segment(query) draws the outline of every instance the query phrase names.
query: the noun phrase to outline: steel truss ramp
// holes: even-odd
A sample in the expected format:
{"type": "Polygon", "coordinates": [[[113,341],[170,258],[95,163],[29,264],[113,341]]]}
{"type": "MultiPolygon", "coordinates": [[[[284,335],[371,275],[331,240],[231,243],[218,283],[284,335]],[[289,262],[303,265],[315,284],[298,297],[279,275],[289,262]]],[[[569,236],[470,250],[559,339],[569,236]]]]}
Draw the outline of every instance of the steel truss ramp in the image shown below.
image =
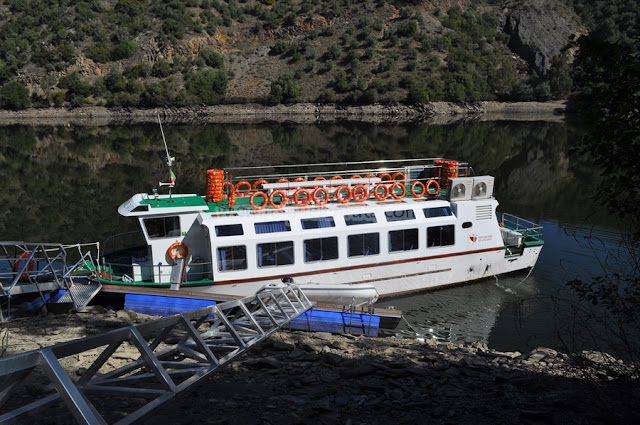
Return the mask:
{"type": "Polygon", "coordinates": [[[269,336],[296,317],[311,308],[312,304],[297,286],[281,284],[263,288],[256,295],[116,330],[103,334],[24,353],[0,360],[0,423],[13,422],[27,414],[32,415],[42,409],[58,405],[61,400],[80,424],[130,424],[143,417],[156,407],[269,336]],[[20,392],[25,383],[35,379],[48,379],[56,392],[34,401],[20,392]],[[79,378],[77,358],[89,358],[96,356],[79,378]],[[114,369],[108,367],[107,362],[120,361],[128,356],[129,362],[114,369]],[[61,360],[68,358],[76,367],[64,367],[61,360]],[[113,408],[113,400],[118,398],[127,400],[113,408]]]}

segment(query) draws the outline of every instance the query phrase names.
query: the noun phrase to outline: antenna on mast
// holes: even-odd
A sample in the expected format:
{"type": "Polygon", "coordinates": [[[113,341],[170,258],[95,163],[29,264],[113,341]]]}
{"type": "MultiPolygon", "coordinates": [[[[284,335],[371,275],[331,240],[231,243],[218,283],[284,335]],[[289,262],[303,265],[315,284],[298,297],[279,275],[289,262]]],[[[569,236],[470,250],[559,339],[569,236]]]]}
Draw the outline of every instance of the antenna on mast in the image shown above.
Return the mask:
{"type": "Polygon", "coordinates": [[[170,179],[169,183],[159,182],[159,186],[169,186],[169,195],[171,198],[171,190],[175,185],[176,177],[172,169],[172,165],[175,158],[170,156],[162,125],[159,114],[158,115],[158,120],[160,127],[164,145],[167,158],[167,166],[169,167],[170,175],[170,179]]]}

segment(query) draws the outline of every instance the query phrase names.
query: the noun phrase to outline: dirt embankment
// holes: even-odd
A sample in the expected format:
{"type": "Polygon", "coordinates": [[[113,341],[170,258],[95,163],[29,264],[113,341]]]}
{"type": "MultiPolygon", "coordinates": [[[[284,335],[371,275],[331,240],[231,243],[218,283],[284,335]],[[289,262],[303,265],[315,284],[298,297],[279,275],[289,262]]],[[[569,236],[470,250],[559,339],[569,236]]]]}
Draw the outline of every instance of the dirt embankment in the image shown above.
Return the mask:
{"type": "Polygon", "coordinates": [[[26,124],[31,125],[64,125],[68,124],[96,126],[115,124],[130,124],[150,122],[157,122],[158,116],[165,122],[233,123],[244,122],[283,121],[304,123],[325,122],[345,120],[380,123],[389,122],[423,122],[429,124],[444,124],[452,122],[468,120],[537,120],[560,121],[565,119],[566,115],[574,112],[574,108],[568,101],[552,101],[548,102],[520,102],[512,103],[490,102],[462,103],[438,102],[411,105],[397,104],[380,104],[356,106],[323,105],[304,103],[287,105],[267,106],[256,104],[240,104],[178,108],[120,109],[99,107],[30,109],[17,111],[0,110],[0,125],[26,124]]]}
{"type": "MultiPolygon", "coordinates": [[[[371,424],[548,424],[574,425],[611,423],[630,424],[640,420],[640,382],[636,369],[603,353],[584,352],[571,355],[540,347],[528,353],[500,352],[490,349],[482,342],[460,345],[432,340],[381,338],[281,330],[249,351],[217,369],[205,378],[155,409],[152,415],[138,423],[155,424],[371,424]]],[[[126,311],[106,311],[99,306],[84,307],[73,314],[49,315],[9,323],[6,327],[10,335],[7,355],[47,346],[70,339],[93,335],[153,318],[126,311]]],[[[67,409],[60,404],[25,420],[25,424],[59,424],[74,423],[67,409]]],[[[73,377],[80,376],[98,356],[98,350],[65,358],[63,365],[73,377]]],[[[11,397],[24,397],[25,403],[53,393],[53,388],[43,376],[41,381],[30,381],[25,392],[11,397]]],[[[108,398],[99,407],[119,421],[130,409],[130,400],[108,398]]],[[[131,345],[108,361],[107,366],[117,368],[136,359],[141,354],[131,345]]]]}

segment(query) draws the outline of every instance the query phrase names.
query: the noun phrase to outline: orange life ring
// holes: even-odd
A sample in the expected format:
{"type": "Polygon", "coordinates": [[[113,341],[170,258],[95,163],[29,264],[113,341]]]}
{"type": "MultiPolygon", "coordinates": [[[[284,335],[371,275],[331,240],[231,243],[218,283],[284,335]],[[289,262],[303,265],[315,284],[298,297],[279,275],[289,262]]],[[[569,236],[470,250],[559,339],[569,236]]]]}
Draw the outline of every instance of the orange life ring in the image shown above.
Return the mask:
{"type": "Polygon", "coordinates": [[[350,190],[347,186],[343,185],[339,186],[334,195],[338,202],[343,203],[343,204],[349,202],[351,198],[351,192],[350,190]],[[346,196],[344,197],[341,196],[341,193],[343,193],[346,192],[346,196]]]}
{"type": "Polygon", "coordinates": [[[394,181],[404,181],[406,178],[404,173],[402,172],[397,172],[393,174],[392,179],[394,181]],[[396,178],[398,177],[402,177],[400,179],[396,178]]]}
{"type": "Polygon", "coordinates": [[[343,177],[339,175],[334,175],[336,176],[331,177],[331,180],[342,180],[343,178],[343,177]]]}
{"type": "Polygon", "coordinates": [[[303,177],[297,177],[299,178],[295,178],[294,181],[295,182],[303,182],[307,180],[303,177]]]}
{"type": "Polygon", "coordinates": [[[399,182],[394,183],[392,187],[391,188],[390,193],[393,198],[398,199],[404,198],[406,194],[406,189],[403,183],[399,182]],[[400,194],[396,193],[396,189],[398,186],[401,190],[400,194]]]}
{"type": "Polygon", "coordinates": [[[293,199],[296,205],[301,206],[308,206],[311,200],[311,196],[308,190],[301,188],[294,193],[293,199]],[[304,198],[300,199],[299,195],[304,195],[304,198]]]}
{"type": "Polygon", "coordinates": [[[432,179],[427,181],[427,183],[425,187],[426,194],[433,196],[437,195],[440,191],[440,187],[437,181],[432,179]],[[433,192],[430,191],[432,185],[435,185],[435,191],[433,192]]]}
{"type": "Polygon", "coordinates": [[[383,173],[379,176],[381,180],[381,182],[388,182],[392,180],[392,176],[388,173],[383,173]],[[385,179],[386,176],[386,181],[385,179]]]}
{"type": "Polygon", "coordinates": [[[357,185],[352,188],[351,194],[352,198],[357,202],[364,202],[368,197],[368,191],[366,187],[362,185],[357,185]]]}
{"type": "Polygon", "coordinates": [[[425,191],[425,186],[422,182],[418,181],[416,181],[411,184],[410,191],[412,195],[414,198],[418,198],[424,196],[426,192],[425,191]],[[416,189],[415,191],[416,186],[421,188],[421,189],[420,193],[416,193],[416,189]]]}
{"type": "MultiPolygon", "coordinates": [[[[13,267],[14,273],[17,273],[19,269],[20,264],[23,259],[27,259],[30,255],[30,252],[23,252],[17,259],[13,267]]],[[[27,273],[20,274],[20,278],[27,279],[32,272],[33,272],[34,266],[34,262],[32,258],[28,263],[27,268],[27,273]]]]}
{"type": "Polygon", "coordinates": [[[314,178],[314,181],[325,181],[326,179],[326,178],[322,176],[318,176],[314,178]]]}
{"type": "Polygon", "coordinates": [[[257,190],[260,185],[264,184],[268,184],[268,181],[264,179],[261,179],[254,182],[253,187],[254,190],[257,190]]]}
{"type": "Polygon", "coordinates": [[[362,176],[357,174],[355,174],[351,176],[351,179],[362,179],[362,176]]]}
{"type": "Polygon", "coordinates": [[[377,184],[379,185],[376,185],[373,191],[373,194],[376,200],[381,201],[383,201],[387,199],[389,195],[389,189],[386,185],[382,184],[377,184]],[[379,192],[380,189],[382,189],[382,193],[379,192]]]}
{"type": "Polygon", "coordinates": [[[282,178],[278,180],[277,183],[289,183],[289,180],[286,178],[282,178]]]}
{"type": "Polygon", "coordinates": [[[188,248],[184,243],[180,242],[176,242],[171,245],[167,251],[168,256],[172,260],[186,258],[188,255],[188,248]]]}
{"type": "Polygon", "coordinates": [[[312,196],[313,198],[314,203],[318,205],[323,205],[327,203],[330,197],[328,192],[327,189],[323,188],[319,188],[315,189],[312,196]],[[320,194],[324,194],[321,197],[320,194]]]}
{"type": "Polygon", "coordinates": [[[252,194],[250,198],[250,205],[256,210],[261,210],[265,208],[269,202],[269,198],[268,197],[264,192],[258,191],[252,194]],[[263,199],[263,203],[259,206],[255,204],[255,198],[260,195],[263,199]]]}
{"type": "Polygon", "coordinates": [[[223,183],[223,193],[226,193],[227,195],[230,193],[234,192],[235,188],[233,184],[232,183],[227,181],[223,183]]]}
{"type": "Polygon", "coordinates": [[[277,209],[281,208],[285,206],[288,200],[286,193],[282,190],[276,190],[271,193],[271,194],[269,198],[269,205],[273,208],[277,209]],[[279,195],[281,199],[279,203],[275,203],[274,198],[279,195]]]}
{"type": "Polygon", "coordinates": [[[237,196],[242,197],[247,196],[251,193],[252,188],[251,184],[247,181],[240,181],[235,187],[235,191],[237,196]],[[243,185],[247,187],[247,189],[243,190],[241,190],[241,189],[243,185]]]}

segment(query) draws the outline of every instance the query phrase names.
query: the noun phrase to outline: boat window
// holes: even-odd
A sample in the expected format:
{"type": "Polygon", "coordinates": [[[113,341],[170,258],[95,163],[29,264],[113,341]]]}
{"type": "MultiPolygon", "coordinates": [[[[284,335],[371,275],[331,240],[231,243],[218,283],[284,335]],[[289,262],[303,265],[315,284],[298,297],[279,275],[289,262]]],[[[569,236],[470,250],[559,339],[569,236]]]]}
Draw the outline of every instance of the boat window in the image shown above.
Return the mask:
{"type": "Polygon", "coordinates": [[[423,209],[425,217],[426,218],[431,218],[447,216],[452,216],[453,214],[449,206],[444,206],[440,207],[426,208],[423,209]]]}
{"type": "Polygon", "coordinates": [[[323,261],[337,259],[338,257],[338,237],[329,237],[327,238],[310,239],[304,241],[304,262],[323,261]]]}
{"type": "Polygon", "coordinates": [[[412,220],[416,218],[413,210],[409,209],[408,210],[386,211],[385,214],[386,220],[389,222],[408,220],[412,220]]]}
{"type": "Polygon", "coordinates": [[[445,246],[454,244],[455,237],[454,232],[454,225],[449,225],[445,226],[435,226],[427,228],[427,248],[434,247],[445,246]]]}
{"type": "Polygon", "coordinates": [[[267,222],[257,223],[254,224],[256,234],[272,233],[281,232],[286,232],[291,230],[290,223],[287,219],[282,221],[267,222]]]}
{"type": "Polygon", "coordinates": [[[301,224],[303,229],[307,230],[308,229],[314,229],[331,227],[335,227],[335,223],[333,217],[318,217],[320,218],[301,219],[301,224]]]}
{"type": "Polygon", "coordinates": [[[236,224],[232,225],[220,225],[215,227],[216,236],[222,237],[227,236],[232,236],[243,235],[243,228],[241,224],[236,224]]]}
{"type": "Polygon", "coordinates": [[[418,233],[418,229],[402,229],[404,230],[390,231],[389,234],[389,252],[404,251],[413,250],[418,249],[419,241],[418,233]]]}
{"type": "Polygon", "coordinates": [[[465,222],[462,224],[462,228],[466,229],[472,227],[472,222],[465,222]]]}
{"type": "Polygon", "coordinates": [[[149,210],[149,206],[147,205],[140,205],[136,207],[131,211],[134,212],[145,212],[149,210]]]}
{"type": "Polygon", "coordinates": [[[374,213],[363,213],[359,214],[350,214],[344,216],[345,222],[347,226],[355,225],[368,224],[377,223],[377,221],[374,213]]]}
{"type": "Polygon", "coordinates": [[[218,248],[217,253],[218,269],[219,271],[238,270],[243,270],[247,269],[247,263],[246,246],[231,246],[229,247],[222,247],[218,248]]]}
{"type": "Polygon", "coordinates": [[[379,233],[368,233],[366,234],[348,235],[348,257],[374,255],[379,254],[379,233]]]}
{"type": "Polygon", "coordinates": [[[288,241],[286,242],[281,242],[258,244],[257,251],[258,267],[278,266],[294,264],[294,259],[293,242],[288,241]]]}
{"type": "Polygon", "coordinates": [[[143,220],[148,235],[150,239],[170,237],[177,237],[181,236],[180,221],[178,216],[171,217],[149,218],[143,220]]]}

